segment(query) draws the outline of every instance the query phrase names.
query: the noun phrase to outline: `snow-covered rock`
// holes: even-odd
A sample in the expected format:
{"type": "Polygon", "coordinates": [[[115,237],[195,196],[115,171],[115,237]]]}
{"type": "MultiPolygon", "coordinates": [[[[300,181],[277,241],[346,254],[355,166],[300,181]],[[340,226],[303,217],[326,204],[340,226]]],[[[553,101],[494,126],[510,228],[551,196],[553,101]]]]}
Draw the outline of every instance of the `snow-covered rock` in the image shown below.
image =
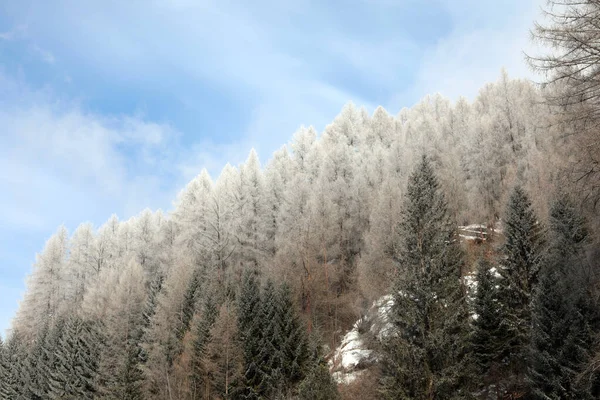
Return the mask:
{"type": "Polygon", "coordinates": [[[377,354],[375,349],[370,348],[374,341],[383,339],[391,330],[392,326],[389,320],[389,313],[393,303],[393,299],[391,295],[386,295],[375,301],[365,316],[361,318],[354,324],[352,329],[343,337],[341,343],[335,350],[329,361],[330,370],[335,381],[342,384],[348,384],[352,382],[362,375],[367,368],[377,361],[377,354]]]}

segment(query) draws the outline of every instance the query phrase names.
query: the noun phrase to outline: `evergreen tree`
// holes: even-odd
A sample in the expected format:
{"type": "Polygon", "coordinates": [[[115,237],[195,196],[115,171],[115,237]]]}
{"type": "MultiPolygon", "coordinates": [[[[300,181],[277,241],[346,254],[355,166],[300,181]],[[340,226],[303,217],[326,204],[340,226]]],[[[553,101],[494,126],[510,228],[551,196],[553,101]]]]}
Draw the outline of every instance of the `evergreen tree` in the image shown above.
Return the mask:
{"type": "Polygon", "coordinates": [[[208,379],[206,366],[207,348],[211,340],[211,330],[218,316],[219,312],[213,297],[209,295],[205,300],[202,314],[198,321],[196,329],[196,335],[193,344],[191,366],[191,377],[192,393],[194,398],[207,399],[209,382],[208,379]]]}
{"type": "Polygon", "coordinates": [[[8,375],[9,371],[8,368],[7,355],[7,351],[6,346],[0,335],[0,398],[6,398],[7,394],[3,390],[4,382],[8,382],[8,375]]]}
{"type": "Polygon", "coordinates": [[[269,279],[266,283],[263,292],[260,314],[260,318],[262,330],[257,361],[257,365],[260,377],[259,392],[261,395],[269,397],[282,390],[283,380],[283,361],[281,352],[283,341],[281,326],[278,294],[272,281],[269,279]]]}
{"type": "Polygon", "coordinates": [[[530,336],[531,316],[530,308],[533,289],[537,280],[541,251],[541,229],[533,210],[530,200],[522,188],[517,185],[510,196],[507,208],[504,231],[505,241],[502,251],[504,257],[503,264],[499,271],[503,278],[500,293],[501,309],[510,340],[505,344],[505,348],[509,355],[510,364],[516,379],[514,390],[523,391],[522,372],[526,370],[527,360],[527,348],[530,336]]]}
{"type": "Polygon", "coordinates": [[[195,307],[196,299],[196,293],[199,286],[198,275],[198,271],[196,271],[192,274],[192,278],[185,293],[181,309],[180,323],[176,331],[177,338],[181,340],[190,327],[190,323],[193,317],[195,307]]]}
{"type": "Polygon", "coordinates": [[[49,399],[67,398],[80,399],[93,399],[96,392],[96,379],[101,338],[92,323],[75,316],[71,316],[67,320],[57,343],[56,352],[55,368],[49,378],[49,399]]]}
{"type": "Polygon", "coordinates": [[[22,337],[18,331],[14,331],[10,336],[5,346],[4,353],[4,360],[5,364],[4,375],[0,381],[0,394],[2,399],[29,400],[29,394],[26,389],[27,379],[26,361],[27,353],[22,337]]]}
{"type": "Polygon", "coordinates": [[[478,264],[476,279],[477,285],[477,290],[474,302],[474,310],[476,317],[473,323],[474,328],[473,337],[473,349],[474,359],[483,372],[488,370],[493,363],[501,361],[503,356],[502,342],[505,338],[506,334],[503,330],[501,315],[499,311],[498,295],[497,291],[498,281],[491,269],[491,263],[483,258],[478,264]]]}
{"type": "Polygon", "coordinates": [[[128,345],[125,361],[122,366],[119,376],[117,390],[112,394],[112,399],[119,400],[143,400],[142,389],[143,373],[140,367],[140,355],[141,349],[138,343],[132,340],[128,345]]]}
{"type": "Polygon", "coordinates": [[[49,366],[48,364],[51,360],[51,354],[48,350],[49,341],[47,340],[49,328],[46,324],[38,334],[34,344],[29,353],[24,361],[26,376],[26,385],[25,390],[27,393],[27,397],[33,400],[38,399],[43,399],[48,390],[48,378],[49,366]]]}
{"type": "Polygon", "coordinates": [[[532,390],[532,399],[580,399],[593,398],[589,387],[578,385],[576,378],[589,358],[595,334],[591,328],[586,305],[588,295],[582,272],[582,248],[587,239],[587,233],[584,220],[566,198],[561,198],[551,207],[550,220],[549,246],[544,258],[543,267],[540,274],[540,281],[535,293],[532,310],[531,353],[531,366],[528,371],[528,376],[532,390]]]}
{"type": "Polygon", "coordinates": [[[245,389],[242,397],[248,399],[258,399],[259,387],[261,380],[259,368],[259,355],[261,351],[262,332],[261,305],[260,287],[257,281],[256,272],[247,269],[244,273],[238,307],[238,323],[239,341],[243,350],[244,366],[243,376],[245,389]]]}
{"type": "Polygon", "coordinates": [[[142,323],[141,332],[142,336],[140,342],[140,362],[143,366],[148,360],[148,354],[145,345],[148,339],[150,323],[155,313],[159,295],[161,291],[164,280],[164,276],[160,273],[155,279],[151,281],[145,306],[142,315],[142,323]]]}
{"type": "Polygon", "coordinates": [[[143,326],[145,330],[150,324],[150,322],[155,312],[159,294],[162,288],[164,277],[161,273],[150,282],[150,286],[148,291],[148,295],[146,300],[146,304],[143,313],[143,326]]]}
{"type": "Polygon", "coordinates": [[[278,318],[281,328],[281,342],[279,345],[279,351],[281,355],[281,361],[282,373],[285,383],[288,387],[293,385],[300,381],[303,377],[309,355],[305,326],[300,320],[297,310],[292,298],[292,293],[288,283],[283,283],[279,291],[278,318]]]}
{"type": "Polygon", "coordinates": [[[325,362],[319,362],[314,365],[308,373],[305,379],[299,384],[299,398],[302,400],[336,400],[340,398],[336,385],[329,372],[325,362]]]}
{"type": "Polygon", "coordinates": [[[469,363],[467,356],[468,309],[461,281],[462,257],[453,222],[449,218],[444,197],[429,160],[424,156],[409,179],[404,207],[398,229],[399,241],[396,256],[398,275],[393,289],[394,306],[390,315],[397,332],[389,337],[384,344],[385,357],[382,368],[382,396],[392,399],[427,399],[436,398],[445,399],[467,397],[466,379],[469,363]]]}
{"type": "Polygon", "coordinates": [[[504,371],[504,363],[506,355],[505,344],[508,340],[506,327],[503,320],[498,297],[498,288],[501,283],[492,269],[492,265],[487,259],[481,259],[478,264],[476,279],[477,289],[473,306],[476,318],[473,322],[472,344],[473,358],[479,370],[480,374],[486,378],[483,383],[487,385],[494,384],[498,391],[498,384],[504,371]]]}

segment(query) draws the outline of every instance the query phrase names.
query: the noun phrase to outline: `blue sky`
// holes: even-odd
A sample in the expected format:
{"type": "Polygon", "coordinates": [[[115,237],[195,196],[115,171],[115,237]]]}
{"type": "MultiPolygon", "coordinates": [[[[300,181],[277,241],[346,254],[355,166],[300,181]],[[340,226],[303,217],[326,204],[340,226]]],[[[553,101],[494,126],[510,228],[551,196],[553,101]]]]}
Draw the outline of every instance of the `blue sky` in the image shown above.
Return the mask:
{"type": "Polygon", "coordinates": [[[0,332],[8,328],[22,294],[26,275],[46,240],[63,222],[72,233],[79,223],[89,221],[99,226],[114,212],[123,220],[148,207],[168,210],[178,190],[204,167],[215,177],[227,161],[238,165],[254,146],[264,163],[303,124],[322,130],[349,100],[372,111],[379,104],[394,114],[429,93],[439,92],[455,100],[461,94],[471,99],[485,82],[496,80],[504,66],[512,77],[532,76],[523,61],[522,50],[530,48],[528,33],[543,1],[426,0],[234,1],[228,0],[28,1],[0,1],[0,244],[0,332]]]}

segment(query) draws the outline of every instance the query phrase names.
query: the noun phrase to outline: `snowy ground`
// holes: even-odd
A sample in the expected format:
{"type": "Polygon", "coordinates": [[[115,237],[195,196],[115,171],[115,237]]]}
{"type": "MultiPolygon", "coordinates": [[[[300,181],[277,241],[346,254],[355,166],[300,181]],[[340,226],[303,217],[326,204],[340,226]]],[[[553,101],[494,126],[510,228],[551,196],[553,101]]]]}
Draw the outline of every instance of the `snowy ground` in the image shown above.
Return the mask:
{"type": "Polygon", "coordinates": [[[393,303],[392,295],[386,295],[375,301],[365,316],[358,320],[350,331],[345,335],[329,361],[330,370],[335,381],[339,383],[348,384],[352,382],[362,375],[367,368],[377,361],[377,353],[368,345],[376,338],[380,340],[390,331],[391,325],[388,319],[389,311],[393,303]]]}

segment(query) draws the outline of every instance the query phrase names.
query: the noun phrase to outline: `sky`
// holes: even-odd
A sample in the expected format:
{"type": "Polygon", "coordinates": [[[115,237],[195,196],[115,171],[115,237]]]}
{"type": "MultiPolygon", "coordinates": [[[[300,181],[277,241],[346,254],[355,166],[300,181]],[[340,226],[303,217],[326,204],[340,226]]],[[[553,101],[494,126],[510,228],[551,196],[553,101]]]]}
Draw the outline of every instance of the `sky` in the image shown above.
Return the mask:
{"type": "Polygon", "coordinates": [[[45,242],[62,223],[72,232],[80,223],[89,221],[98,227],[114,213],[124,220],[147,208],[169,210],[178,191],[205,167],[215,179],[227,161],[235,166],[245,160],[251,148],[256,149],[264,166],[273,152],[287,142],[302,124],[321,131],[349,101],[372,112],[380,104],[393,114],[435,91],[454,100],[460,95],[472,99],[484,83],[497,80],[503,66],[511,77],[535,78],[524,61],[523,51],[531,48],[529,30],[539,17],[543,0],[330,0],[258,1],[208,0],[102,0],[4,1],[0,1],[0,334],[7,329],[25,290],[25,280],[45,242]]]}

